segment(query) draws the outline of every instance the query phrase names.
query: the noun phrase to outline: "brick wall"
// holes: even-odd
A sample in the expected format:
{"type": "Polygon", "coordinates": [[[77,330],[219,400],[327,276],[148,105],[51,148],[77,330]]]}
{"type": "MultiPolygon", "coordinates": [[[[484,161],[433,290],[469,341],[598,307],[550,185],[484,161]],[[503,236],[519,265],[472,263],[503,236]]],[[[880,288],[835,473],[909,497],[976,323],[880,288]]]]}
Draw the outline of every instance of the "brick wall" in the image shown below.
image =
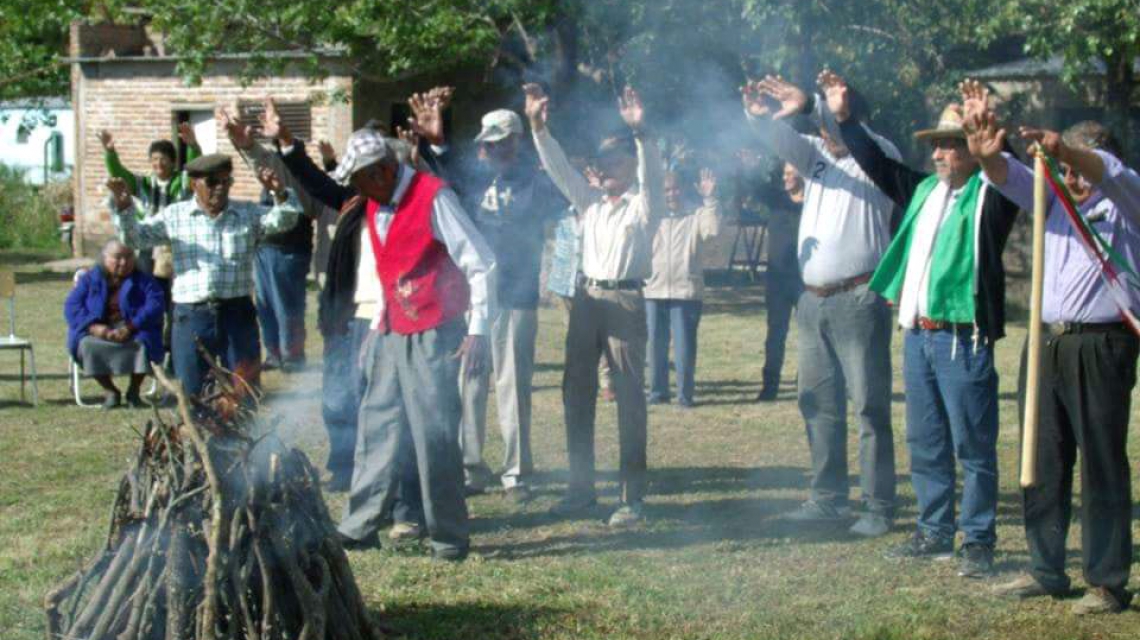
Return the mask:
{"type": "MultiPolygon", "coordinates": [[[[109,213],[103,205],[106,194],[105,183],[108,177],[97,133],[106,128],[113,133],[117,150],[125,166],[137,173],[149,173],[147,147],[155,139],[175,139],[175,111],[206,110],[225,105],[234,113],[237,100],[259,100],[269,94],[281,101],[312,101],[312,132],[315,139],[345,140],[352,130],[351,105],[322,103],[323,96],[338,88],[352,93],[352,81],[342,75],[314,85],[299,74],[286,75],[242,87],[235,78],[236,67],[228,63],[218,63],[204,78],[200,87],[186,87],[175,75],[173,61],[141,60],[110,60],[77,64],[73,77],[73,98],[77,115],[77,138],[75,181],[78,235],[76,254],[92,254],[113,231],[109,213]]],[[[230,195],[236,199],[256,199],[260,192],[260,185],[232,148],[220,124],[216,131],[218,152],[233,155],[235,162],[235,185],[230,195]]],[[[315,145],[310,145],[309,151],[317,158],[315,145]]]]}

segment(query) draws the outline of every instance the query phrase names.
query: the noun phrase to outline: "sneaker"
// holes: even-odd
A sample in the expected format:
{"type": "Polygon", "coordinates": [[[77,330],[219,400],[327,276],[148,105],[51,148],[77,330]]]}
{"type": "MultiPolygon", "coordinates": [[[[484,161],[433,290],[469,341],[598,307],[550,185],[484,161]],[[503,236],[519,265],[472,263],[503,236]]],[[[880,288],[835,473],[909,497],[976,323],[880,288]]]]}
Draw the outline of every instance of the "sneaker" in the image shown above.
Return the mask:
{"type": "Polygon", "coordinates": [[[392,526],[387,535],[390,540],[395,541],[416,540],[421,536],[421,528],[417,523],[397,522],[392,526]]]}
{"type": "Polygon", "coordinates": [[[518,504],[523,504],[530,501],[533,497],[532,493],[528,485],[522,484],[518,484],[508,487],[504,490],[504,495],[510,500],[518,504]]]}
{"type": "Polygon", "coordinates": [[[1110,613],[1119,613],[1125,609],[1128,603],[1123,601],[1105,587],[1090,587],[1084,596],[1072,605],[1071,611],[1075,615],[1090,615],[1110,613]]]}
{"type": "Polygon", "coordinates": [[[549,511],[551,515],[558,516],[574,516],[597,505],[596,498],[592,496],[587,497],[573,496],[568,495],[555,504],[549,511]]]}
{"type": "Polygon", "coordinates": [[[121,404],[121,395],[118,391],[112,392],[109,391],[104,393],[104,401],[102,404],[102,410],[110,410],[119,407],[121,404]]]}
{"type": "Polygon", "coordinates": [[[338,530],[334,536],[345,550],[359,550],[380,549],[380,544],[378,534],[374,532],[362,539],[357,539],[349,537],[338,530]]]}
{"type": "Polygon", "coordinates": [[[642,502],[638,501],[633,503],[625,504],[612,513],[607,522],[608,526],[613,527],[627,527],[636,525],[644,521],[644,517],[642,511],[642,502]]]}
{"type": "Polygon", "coordinates": [[[1025,599],[1048,596],[1057,598],[1060,594],[1052,592],[1030,575],[1026,574],[1018,577],[1011,581],[994,586],[992,590],[993,595],[1006,598],[1025,599]]]}
{"type": "Polygon", "coordinates": [[[958,576],[970,578],[981,578],[990,576],[993,571],[994,550],[992,546],[979,543],[966,543],[958,551],[958,576]]]}
{"type": "Polygon", "coordinates": [[[844,520],[849,518],[851,514],[850,508],[845,506],[837,506],[831,503],[818,502],[813,500],[807,500],[797,510],[783,515],[781,519],[796,522],[835,522],[844,520]]]}
{"type": "Polygon", "coordinates": [[[863,537],[870,538],[880,537],[888,533],[891,528],[891,520],[882,514],[873,512],[869,512],[862,515],[849,530],[850,533],[863,537]]]}
{"type": "Polygon", "coordinates": [[[885,553],[885,557],[899,559],[921,559],[948,560],[953,557],[953,539],[948,537],[942,537],[927,534],[920,530],[916,530],[907,542],[889,549],[885,553]]]}

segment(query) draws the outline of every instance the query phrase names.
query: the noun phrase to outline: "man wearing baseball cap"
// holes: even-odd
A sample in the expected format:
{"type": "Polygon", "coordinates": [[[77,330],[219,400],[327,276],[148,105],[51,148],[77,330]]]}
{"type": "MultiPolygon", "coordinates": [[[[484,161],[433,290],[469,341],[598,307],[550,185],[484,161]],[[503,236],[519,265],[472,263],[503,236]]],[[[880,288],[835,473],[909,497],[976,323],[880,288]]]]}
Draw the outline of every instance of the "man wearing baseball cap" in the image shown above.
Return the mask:
{"type": "Polygon", "coordinates": [[[987,96],[975,82],[961,85],[964,106],[953,103],[944,110],[936,127],[914,134],[931,145],[935,174],[917,171],[884,156],[857,119],[851,117],[846,83],[834,73],[826,72],[819,77],[848,148],[860,166],[906,214],[870,282],[871,289],[894,303],[904,335],[904,373],[907,435],[912,480],[918,505],[917,529],[909,541],[887,552],[889,556],[903,558],[950,558],[957,529],[963,532],[963,543],[958,553],[958,576],[976,578],[991,574],[996,540],[998,401],[998,376],[994,366],[993,345],[1004,336],[1005,275],[1001,256],[1020,208],[983,180],[978,159],[980,142],[963,128],[965,110],[983,109],[987,96]],[[959,518],[955,519],[956,461],[962,466],[964,476],[959,518]]]}
{"type": "MultiPolygon", "coordinates": [[[[497,414],[504,445],[503,469],[499,478],[505,491],[516,501],[525,501],[530,495],[526,476],[532,472],[530,438],[531,416],[531,385],[533,377],[541,266],[546,225],[564,214],[565,201],[545,173],[541,171],[531,149],[525,143],[523,122],[518,114],[506,108],[486,113],[475,141],[478,146],[480,164],[488,169],[483,178],[466,181],[465,192],[471,199],[468,209],[473,212],[474,221],[495,254],[497,305],[489,321],[497,414]]],[[[460,434],[468,493],[481,492],[491,474],[482,455],[486,429],[487,400],[492,377],[489,368],[477,376],[460,375],[463,410],[460,434]]]]}
{"type": "Polygon", "coordinates": [[[354,132],[346,146],[347,150],[331,178],[341,186],[309,190],[316,198],[327,198],[326,205],[334,207],[358,193],[361,198],[346,215],[363,215],[363,234],[376,260],[374,273],[357,275],[376,279],[382,291],[361,358],[366,387],[361,403],[353,475],[346,511],[338,529],[346,547],[378,546],[377,533],[395,501],[403,467],[402,452],[413,448],[418,468],[424,515],[435,559],[458,561],[468,556],[469,535],[458,432],[461,406],[456,380],[463,360],[471,376],[479,374],[485,366],[490,317],[494,307],[493,254],[461,206],[457,195],[440,179],[399,161],[394,140],[371,128],[354,132]]]}

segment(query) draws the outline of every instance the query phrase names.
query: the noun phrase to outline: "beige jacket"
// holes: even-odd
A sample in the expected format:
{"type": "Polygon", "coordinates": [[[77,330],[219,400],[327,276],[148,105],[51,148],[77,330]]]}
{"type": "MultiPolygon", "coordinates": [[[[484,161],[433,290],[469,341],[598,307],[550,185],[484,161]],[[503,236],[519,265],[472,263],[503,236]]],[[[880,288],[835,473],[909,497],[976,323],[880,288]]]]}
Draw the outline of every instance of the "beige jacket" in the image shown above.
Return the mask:
{"type": "Polygon", "coordinates": [[[660,218],[653,245],[653,276],[645,282],[644,297],[650,299],[699,299],[703,298],[704,282],[702,252],[703,245],[720,232],[720,214],[718,201],[710,198],[703,206],[688,214],[669,214],[660,218]]]}

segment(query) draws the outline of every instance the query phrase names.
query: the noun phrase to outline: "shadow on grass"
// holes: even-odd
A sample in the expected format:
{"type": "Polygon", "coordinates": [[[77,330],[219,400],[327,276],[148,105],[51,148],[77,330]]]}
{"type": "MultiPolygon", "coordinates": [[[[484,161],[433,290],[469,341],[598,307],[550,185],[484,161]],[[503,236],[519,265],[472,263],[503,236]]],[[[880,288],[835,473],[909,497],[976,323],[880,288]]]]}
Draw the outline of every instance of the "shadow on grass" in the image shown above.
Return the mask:
{"type": "Polygon", "coordinates": [[[458,603],[454,604],[423,604],[387,605],[382,612],[372,611],[372,617],[386,637],[401,638],[412,640],[449,640],[495,638],[522,640],[542,638],[552,626],[572,625],[584,612],[543,606],[507,605],[480,603],[458,603]]]}

